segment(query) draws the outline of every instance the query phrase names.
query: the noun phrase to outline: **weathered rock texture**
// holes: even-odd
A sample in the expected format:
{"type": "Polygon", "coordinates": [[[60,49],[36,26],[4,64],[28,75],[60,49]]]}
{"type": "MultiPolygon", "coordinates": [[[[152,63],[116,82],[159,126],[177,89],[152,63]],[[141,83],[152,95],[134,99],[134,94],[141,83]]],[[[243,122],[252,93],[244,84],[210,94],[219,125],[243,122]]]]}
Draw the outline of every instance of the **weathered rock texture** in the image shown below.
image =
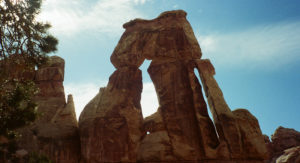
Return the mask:
{"type": "Polygon", "coordinates": [[[284,153],[276,159],[276,163],[300,163],[300,146],[296,146],[298,147],[294,147],[284,150],[284,153]]]}
{"type": "MultiPolygon", "coordinates": [[[[86,105],[80,116],[78,125],[76,118],[73,97],[69,95],[66,102],[63,84],[64,76],[64,60],[56,56],[50,57],[49,61],[38,69],[26,72],[20,71],[23,67],[18,67],[9,70],[13,78],[23,78],[33,80],[41,90],[35,98],[41,117],[31,125],[19,130],[23,135],[19,142],[18,156],[23,156],[33,151],[44,154],[57,163],[80,163],[153,162],[162,163],[166,162],[221,163],[300,163],[300,133],[292,129],[279,127],[273,136],[271,142],[267,136],[262,135],[257,119],[247,109],[239,109],[231,111],[215,78],[215,70],[209,59],[201,59],[201,50],[190,25],[186,19],[186,14],[183,10],[163,12],[158,18],[151,20],[137,19],[124,24],[125,31],[111,56],[111,62],[117,69],[110,77],[107,86],[100,89],[99,93],[86,105]],[[154,84],[158,98],[159,106],[156,113],[143,119],[140,102],[142,90],[142,73],[139,67],[145,59],[152,60],[148,72],[154,84]],[[205,101],[206,97],[213,118],[213,122],[209,117],[207,105],[205,101]],[[201,81],[201,85],[194,70],[198,71],[201,81]],[[205,97],[202,92],[202,86],[205,93],[205,97]],[[269,160],[265,159],[270,155],[269,160]]],[[[6,141],[2,136],[0,142],[6,141]]]]}
{"type": "Polygon", "coordinates": [[[37,71],[34,71],[32,77],[40,90],[35,99],[38,105],[38,111],[40,114],[39,118],[31,125],[21,129],[19,132],[23,135],[18,143],[20,148],[31,152],[35,152],[45,154],[52,160],[57,163],[77,163],[79,159],[80,151],[78,128],[78,124],[76,118],[74,105],[72,95],[69,95],[66,103],[63,84],[64,76],[64,67],[65,61],[61,58],[56,56],[52,56],[45,65],[41,66],[37,71]]]}
{"type": "Polygon", "coordinates": [[[142,87],[142,75],[140,70],[134,67],[122,67],[115,71],[109,80],[107,87],[101,89],[94,99],[87,104],[80,116],[79,123],[81,147],[82,162],[92,163],[101,162],[135,162],[136,160],[139,142],[142,135],[141,130],[143,118],[142,115],[140,102],[142,87]]]}
{"type": "Polygon", "coordinates": [[[240,109],[232,112],[225,101],[222,92],[213,76],[216,72],[209,60],[201,60],[201,50],[190,25],[186,19],[186,13],[182,10],[163,12],[157,19],[149,20],[136,19],[123,25],[125,31],[111,56],[111,62],[117,69],[111,76],[107,87],[101,89],[97,96],[84,108],[79,120],[82,162],[177,162],[261,162],[267,157],[267,151],[264,142],[264,137],[261,133],[257,119],[245,109],[240,109]],[[157,112],[143,120],[141,111],[140,100],[142,89],[141,71],[138,69],[145,59],[152,60],[148,72],[154,84],[158,97],[159,107],[157,112]],[[194,69],[198,70],[213,118],[213,122],[209,117],[200,82],[194,73],[194,69]]]}
{"type": "Polygon", "coordinates": [[[265,140],[269,153],[270,157],[268,162],[273,163],[287,163],[291,162],[296,163],[300,162],[300,132],[297,131],[293,129],[285,128],[280,126],[276,129],[275,133],[271,136],[271,142],[267,136],[265,140]]]}

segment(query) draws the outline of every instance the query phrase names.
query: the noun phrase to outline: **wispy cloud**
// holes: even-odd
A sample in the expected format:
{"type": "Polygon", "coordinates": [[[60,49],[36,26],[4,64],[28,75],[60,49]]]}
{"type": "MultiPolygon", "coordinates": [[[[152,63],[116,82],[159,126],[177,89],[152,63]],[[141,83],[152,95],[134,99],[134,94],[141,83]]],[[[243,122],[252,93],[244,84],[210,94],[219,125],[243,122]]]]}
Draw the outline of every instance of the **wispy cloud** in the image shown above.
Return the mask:
{"type": "Polygon", "coordinates": [[[137,4],[143,4],[147,1],[150,1],[148,0],[135,0],[133,1],[137,4]]]}
{"type": "Polygon", "coordinates": [[[122,24],[132,19],[139,17],[145,17],[138,9],[139,5],[142,5],[149,0],[98,0],[92,3],[88,3],[83,0],[46,0],[42,7],[42,11],[39,17],[41,20],[50,22],[52,25],[52,31],[59,34],[68,35],[77,34],[75,33],[84,31],[95,32],[101,32],[105,33],[110,34],[122,31],[122,24]]]}
{"type": "Polygon", "coordinates": [[[203,53],[203,58],[209,58],[217,66],[226,67],[235,66],[233,67],[262,68],[273,68],[277,66],[280,66],[299,60],[300,56],[300,22],[284,22],[280,23],[253,27],[242,31],[224,34],[218,34],[198,35],[198,39],[203,53]]]}
{"type": "MultiPolygon", "coordinates": [[[[66,95],[71,94],[73,95],[77,119],[79,117],[86,104],[95,97],[95,96],[99,91],[100,87],[105,87],[107,84],[107,82],[101,82],[97,83],[68,83],[64,85],[65,89],[66,95]]],[[[152,114],[157,110],[158,106],[158,102],[154,86],[152,83],[144,83],[143,85],[143,89],[141,102],[143,114],[144,117],[148,116],[152,114]]]]}

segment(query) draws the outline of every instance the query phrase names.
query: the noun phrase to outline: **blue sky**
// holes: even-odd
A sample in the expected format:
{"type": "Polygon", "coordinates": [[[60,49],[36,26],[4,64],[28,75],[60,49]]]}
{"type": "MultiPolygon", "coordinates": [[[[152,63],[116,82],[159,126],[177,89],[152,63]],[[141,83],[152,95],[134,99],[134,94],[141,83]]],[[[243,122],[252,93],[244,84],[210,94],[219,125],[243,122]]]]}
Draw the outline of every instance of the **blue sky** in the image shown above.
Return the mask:
{"type": "MultiPolygon", "coordinates": [[[[152,19],[158,16],[161,12],[169,10],[182,9],[188,13],[187,17],[192,26],[203,53],[203,58],[209,58],[216,68],[216,78],[224,94],[226,100],[232,110],[239,108],[246,108],[258,118],[263,132],[270,136],[279,125],[300,131],[300,17],[300,1],[296,0],[187,0],[66,0],[45,0],[39,20],[51,22],[52,26],[51,33],[59,39],[58,51],[54,54],[64,58],[66,62],[65,77],[64,85],[67,93],[73,94],[78,117],[85,104],[98,92],[99,88],[106,85],[109,77],[115,69],[110,62],[110,56],[124,30],[122,25],[132,19],[137,18],[152,19]]],[[[151,115],[157,108],[157,98],[152,84],[146,70],[150,62],[146,61],[142,66],[144,87],[141,101],[144,116],[151,115]]]]}

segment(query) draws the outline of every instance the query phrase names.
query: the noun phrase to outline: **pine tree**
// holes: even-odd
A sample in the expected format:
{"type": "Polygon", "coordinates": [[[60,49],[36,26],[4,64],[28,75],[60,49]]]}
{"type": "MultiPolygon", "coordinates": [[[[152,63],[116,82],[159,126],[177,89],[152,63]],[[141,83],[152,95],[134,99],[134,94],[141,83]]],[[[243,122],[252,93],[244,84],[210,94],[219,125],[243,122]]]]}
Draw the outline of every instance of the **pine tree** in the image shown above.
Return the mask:
{"type": "Polygon", "coordinates": [[[36,20],[37,15],[40,13],[42,0],[0,0],[0,81],[0,161],[4,159],[10,159],[13,155],[16,149],[14,142],[17,136],[15,130],[29,124],[35,120],[37,115],[36,110],[36,105],[32,99],[38,90],[30,77],[29,79],[26,75],[42,64],[47,60],[47,54],[56,51],[58,40],[47,32],[51,26],[47,23],[43,23],[36,20]]]}

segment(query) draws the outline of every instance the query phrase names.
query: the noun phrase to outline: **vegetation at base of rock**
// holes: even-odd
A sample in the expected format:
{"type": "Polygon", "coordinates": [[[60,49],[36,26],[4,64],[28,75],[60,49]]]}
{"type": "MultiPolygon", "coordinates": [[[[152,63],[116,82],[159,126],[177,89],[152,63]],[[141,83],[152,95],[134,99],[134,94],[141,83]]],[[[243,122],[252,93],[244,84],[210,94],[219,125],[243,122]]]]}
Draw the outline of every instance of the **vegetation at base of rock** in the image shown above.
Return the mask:
{"type": "Polygon", "coordinates": [[[27,125],[35,120],[37,116],[36,105],[32,99],[32,97],[37,91],[32,81],[5,80],[8,82],[2,82],[0,86],[0,135],[4,137],[8,141],[0,142],[0,158],[13,158],[13,155],[17,148],[16,141],[20,136],[17,132],[13,131],[16,129],[27,125]],[[8,87],[9,85],[10,89],[8,87]]]}
{"type": "Polygon", "coordinates": [[[0,0],[0,134],[1,138],[0,143],[0,160],[8,160],[13,158],[16,147],[15,142],[17,138],[21,136],[16,133],[15,130],[29,124],[37,118],[36,105],[33,99],[38,90],[31,78],[28,76],[34,69],[47,61],[47,54],[51,52],[55,52],[57,49],[58,40],[47,32],[51,26],[47,23],[43,23],[36,20],[36,16],[40,13],[42,0],[22,0],[18,1],[12,0],[0,0]]]}
{"type": "Polygon", "coordinates": [[[0,93],[0,114],[1,118],[0,129],[0,133],[1,135],[5,135],[11,133],[11,131],[23,126],[24,126],[35,120],[37,114],[36,111],[36,105],[32,99],[32,97],[36,92],[37,91],[33,82],[31,81],[22,81],[14,80],[9,83],[5,82],[1,83],[0,88],[1,92],[0,93]],[[11,85],[12,89],[10,89],[4,88],[8,85],[11,85]]]}

